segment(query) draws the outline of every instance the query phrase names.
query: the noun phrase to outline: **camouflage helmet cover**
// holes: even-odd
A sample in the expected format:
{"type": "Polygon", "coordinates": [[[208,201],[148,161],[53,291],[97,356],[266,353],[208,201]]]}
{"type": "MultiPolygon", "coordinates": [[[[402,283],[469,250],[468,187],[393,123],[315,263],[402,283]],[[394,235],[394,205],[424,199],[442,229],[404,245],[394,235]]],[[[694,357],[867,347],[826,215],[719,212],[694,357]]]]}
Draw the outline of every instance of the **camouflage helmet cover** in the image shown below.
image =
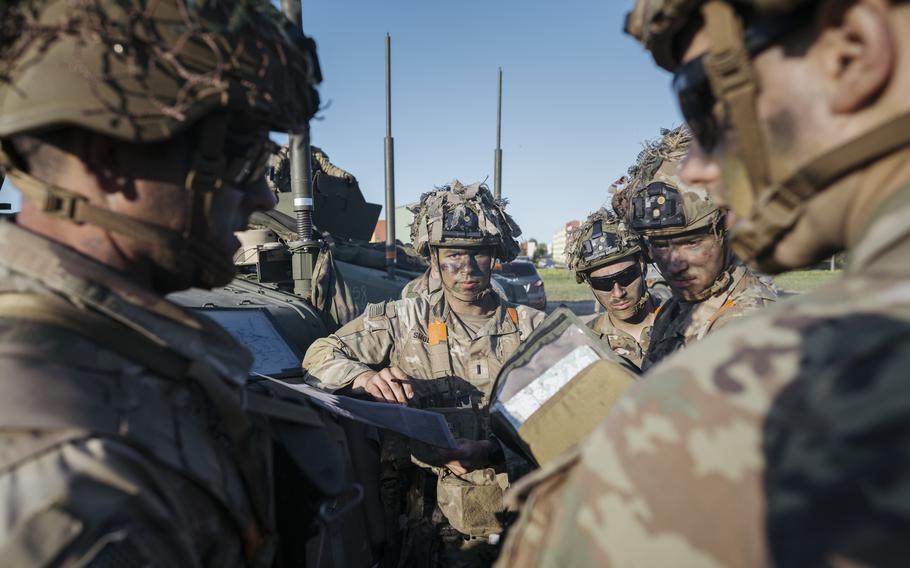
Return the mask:
{"type": "Polygon", "coordinates": [[[691,134],[684,126],[668,130],[663,130],[660,138],[646,144],[644,149],[639,155],[636,163],[629,171],[630,180],[629,184],[632,192],[628,214],[631,229],[647,237],[677,235],[706,227],[719,225],[722,213],[715,205],[704,188],[688,186],[680,178],[681,165],[692,139],[691,134]]]}
{"type": "Polygon", "coordinates": [[[584,281],[584,273],[630,257],[641,252],[639,237],[628,229],[626,222],[607,209],[602,208],[590,214],[585,222],[574,232],[573,237],[567,248],[568,267],[575,272],[576,281],[580,283],[584,281]]]}
{"type": "MultiPolygon", "coordinates": [[[[641,42],[646,49],[650,51],[657,65],[667,70],[673,71],[680,62],[674,48],[676,36],[706,0],[636,0],[632,10],[626,15],[625,32],[641,42]]],[[[778,13],[791,11],[811,0],[727,0],[728,3],[742,6],[756,13],[778,13]]]]}
{"type": "Polygon", "coordinates": [[[489,245],[495,247],[497,259],[508,262],[518,255],[520,248],[516,239],[521,233],[520,228],[505,210],[506,201],[495,199],[487,186],[481,182],[465,186],[455,179],[451,184],[422,195],[419,203],[408,209],[415,215],[411,228],[411,239],[419,255],[428,256],[430,246],[466,246],[489,245]]]}
{"type": "Polygon", "coordinates": [[[216,0],[81,0],[26,0],[0,3],[0,137],[72,125],[131,142],[158,142],[169,138],[208,113],[219,108],[251,115],[274,130],[291,131],[303,128],[318,108],[319,98],[314,86],[322,79],[313,43],[266,1],[251,0],[232,2],[216,0]]]}

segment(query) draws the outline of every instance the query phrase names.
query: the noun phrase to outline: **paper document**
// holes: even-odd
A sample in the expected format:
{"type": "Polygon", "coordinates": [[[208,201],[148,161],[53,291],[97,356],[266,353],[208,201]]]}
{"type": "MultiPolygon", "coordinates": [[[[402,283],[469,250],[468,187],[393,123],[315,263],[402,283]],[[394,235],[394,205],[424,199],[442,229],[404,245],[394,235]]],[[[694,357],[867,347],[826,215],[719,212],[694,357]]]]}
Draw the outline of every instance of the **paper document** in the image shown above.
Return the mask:
{"type": "Polygon", "coordinates": [[[553,396],[584,369],[601,358],[589,345],[583,345],[576,348],[561,359],[544,373],[522,389],[509,400],[496,402],[496,407],[502,409],[503,413],[513,426],[517,429],[553,396]]]}
{"type": "Polygon", "coordinates": [[[318,406],[334,414],[397,432],[411,438],[431,445],[448,449],[456,449],[455,440],[444,417],[438,413],[395,404],[365,401],[345,396],[337,395],[303,384],[292,384],[258,373],[253,374],[273,382],[306,396],[318,406]]]}

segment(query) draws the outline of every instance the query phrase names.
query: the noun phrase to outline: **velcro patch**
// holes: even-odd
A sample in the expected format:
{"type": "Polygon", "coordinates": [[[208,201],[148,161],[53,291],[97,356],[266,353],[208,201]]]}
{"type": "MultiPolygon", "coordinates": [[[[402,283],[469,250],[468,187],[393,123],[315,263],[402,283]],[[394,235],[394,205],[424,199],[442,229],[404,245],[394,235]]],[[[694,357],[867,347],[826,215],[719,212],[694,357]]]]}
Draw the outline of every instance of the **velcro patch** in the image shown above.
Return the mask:
{"type": "Polygon", "coordinates": [[[437,320],[428,325],[428,337],[430,345],[435,345],[445,341],[447,341],[447,327],[444,321],[437,320]]]}
{"type": "Polygon", "coordinates": [[[385,301],[380,303],[370,304],[367,307],[368,318],[376,318],[384,316],[386,311],[386,305],[385,301]]]}

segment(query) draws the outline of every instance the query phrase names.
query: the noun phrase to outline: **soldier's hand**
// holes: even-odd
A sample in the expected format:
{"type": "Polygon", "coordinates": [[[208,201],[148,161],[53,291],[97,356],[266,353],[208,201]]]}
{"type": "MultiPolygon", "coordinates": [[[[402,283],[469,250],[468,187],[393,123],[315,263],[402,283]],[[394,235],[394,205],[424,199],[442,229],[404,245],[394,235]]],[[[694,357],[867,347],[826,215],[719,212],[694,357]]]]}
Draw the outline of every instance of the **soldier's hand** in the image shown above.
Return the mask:
{"type": "Polygon", "coordinates": [[[378,372],[370,371],[356,377],[352,386],[356,390],[363,390],[379,401],[401,404],[406,404],[415,395],[410,383],[411,378],[397,367],[387,367],[378,372]]]}
{"type": "Polygon", "coordinates": [[[488,466],[490,457],[494,449],[493,443],[487,440],[481,440],[477,441],[465,439],[457,439],[456,443],[458,447],[456,450],[451,450],[445,451],[446,458],[450,459],[444,465],[457,475],[463,475],[471,471],[477,470],[488,466]]]}

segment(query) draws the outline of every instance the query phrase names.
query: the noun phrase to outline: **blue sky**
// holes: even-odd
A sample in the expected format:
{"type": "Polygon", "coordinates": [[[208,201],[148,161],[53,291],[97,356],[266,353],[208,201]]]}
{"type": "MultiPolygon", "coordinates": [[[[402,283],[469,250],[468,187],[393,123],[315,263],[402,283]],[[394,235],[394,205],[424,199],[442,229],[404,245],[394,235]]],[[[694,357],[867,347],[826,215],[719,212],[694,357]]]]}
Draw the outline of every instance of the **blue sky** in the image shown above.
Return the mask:
{"type": "Polygon", "coordinates": [[[656,68],[640,46],[620,31],[631,0],[496,1],[384,0],[303,0],[305,31],[316,39],[324,76],[321,94],[326,107],[312,126],[312,142],[327,151],[333,162],[356,175],[368,200],[381,203],[384,197],[383,138],[385,134],[384,99],[384,39],[387,32],[392,36],[393,90],[393,135],[395,139],[396,195],[398,204],[414,201],[425,191],[458,177],[465,183],[488,178],[492,187],[497,67],[503,67],[503,195],[510,200],[509,210],[522,227],[525,236],[548,242],[565,220],[581,218],[607,200],[607,188],[632,163],[644,140],[658,135],[661,127],[677,124],[681,120],[670,93],[668,76],[656,68]]]}

